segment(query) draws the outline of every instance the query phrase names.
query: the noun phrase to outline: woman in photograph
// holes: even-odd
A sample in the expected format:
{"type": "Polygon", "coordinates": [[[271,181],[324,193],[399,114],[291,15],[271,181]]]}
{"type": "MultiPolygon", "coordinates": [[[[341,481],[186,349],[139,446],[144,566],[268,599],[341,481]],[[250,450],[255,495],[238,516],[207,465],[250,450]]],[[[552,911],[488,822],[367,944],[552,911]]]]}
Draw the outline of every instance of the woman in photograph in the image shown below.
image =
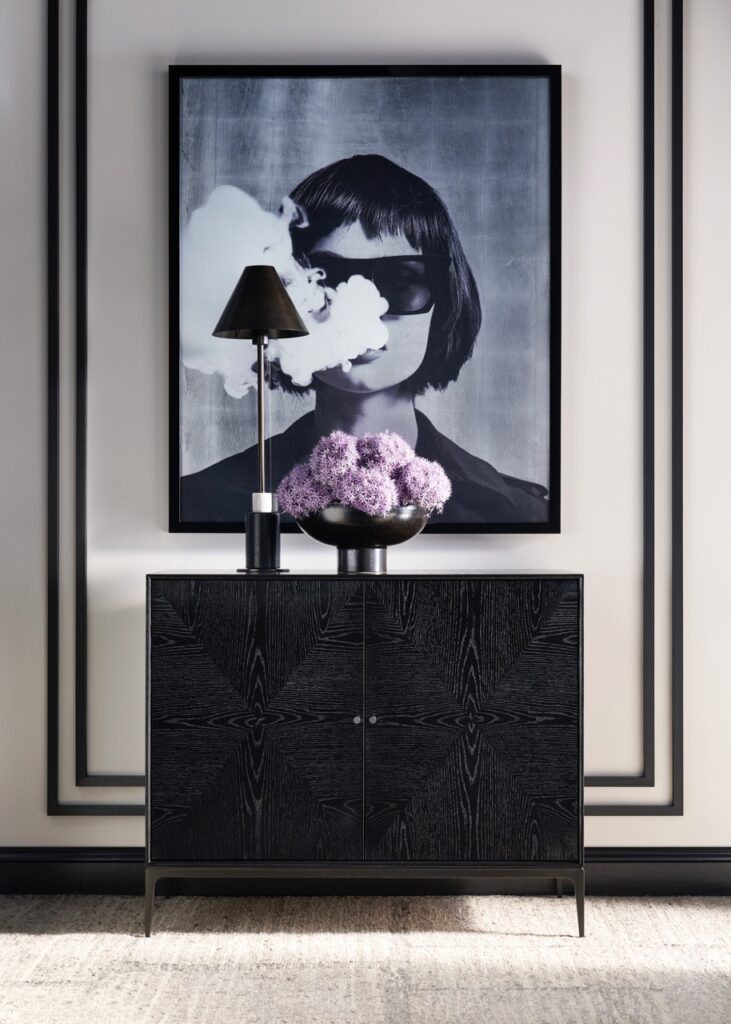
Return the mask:
{"type": "MultiPolygon", "coordinates": [[[[401,435],[421,457],[440,462],[452,484],[452,496],[438,520],[447,523],[491,522],[504,523],[546,522],[548,515],[547,491],[542,486],[505,475],[443,435],[415,405],[415,398],[430,387],[441,391],[456,379],[471,354],[482,320],[477,286],[450,216],[436,191],[420,178],[381,155],[357,155],[336,162],[309,175],[290,195],[303,212],[303,225],[291,226],[293,253],[302,264],[323,269],[326,285],[333,287],[357,274],[371,280],[390,306],[383,319],[389,335],[386,347],[368,350],[353,361],[350,371],[335,367],[314,374],[315,409],[296,420],[287,430],[269,439],[272,489],[294,464],[305,461],[318,438],[337,428],[356,435],[389,429],[401,435]]],[[[258,486],[257,445],[181,479],[182,519],[201,522],[242,522],[252,493],[258,486]]],[[[298,388],[273,365],[271,386],[305,394],[309,389],[298,388]]]]}

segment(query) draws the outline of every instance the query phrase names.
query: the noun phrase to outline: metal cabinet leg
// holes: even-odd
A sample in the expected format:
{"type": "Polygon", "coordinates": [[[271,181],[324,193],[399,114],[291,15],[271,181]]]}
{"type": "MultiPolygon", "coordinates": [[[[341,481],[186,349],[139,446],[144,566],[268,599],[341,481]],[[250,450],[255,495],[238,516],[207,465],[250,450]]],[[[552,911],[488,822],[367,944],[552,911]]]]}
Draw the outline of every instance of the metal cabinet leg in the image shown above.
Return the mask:
{"type": "Polygon", "coordinates": [[[584,918],[585,896],[585,871],[583,867],[577,872],[574,884],[577,909],[579,937],[584,937],[584,918]]]}
{"type": "Polygon", "coordinates": [[[155,895],[156,879],[155,875],[151,869],[147,867],[145,869],[145,893],[144,916],[144,929],[145,937],[150,937],[151,933],[152,917],[155,895]]]}

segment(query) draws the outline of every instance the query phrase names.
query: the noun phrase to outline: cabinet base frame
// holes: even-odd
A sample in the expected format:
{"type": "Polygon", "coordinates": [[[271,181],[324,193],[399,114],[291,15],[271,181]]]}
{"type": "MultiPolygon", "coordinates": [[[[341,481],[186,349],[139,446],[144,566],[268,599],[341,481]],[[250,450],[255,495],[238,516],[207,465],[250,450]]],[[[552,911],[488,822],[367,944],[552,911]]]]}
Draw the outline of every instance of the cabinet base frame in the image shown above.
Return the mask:
{"type": "Polygon", "coordinates": [[[340,879],[345,878],[376,879],[515,878],[546,878],[555,880],[557,895],[563,895],[563,880],[573,883],[576,902],[579,938],[584,936],[585,868],[577,864],[547,863],[539,865],[513,864],[488,865],[454,864],[411,864],[407,865],[381,864],[341,864],[333,863],[303,864],[258,862],[249,864],[221,865],[145,865],[144,934],[150,938],[156,886],[159,880],[173,878],[208,878],[215,879],[238,878],[260,879],[285,878],[340,879]]]}

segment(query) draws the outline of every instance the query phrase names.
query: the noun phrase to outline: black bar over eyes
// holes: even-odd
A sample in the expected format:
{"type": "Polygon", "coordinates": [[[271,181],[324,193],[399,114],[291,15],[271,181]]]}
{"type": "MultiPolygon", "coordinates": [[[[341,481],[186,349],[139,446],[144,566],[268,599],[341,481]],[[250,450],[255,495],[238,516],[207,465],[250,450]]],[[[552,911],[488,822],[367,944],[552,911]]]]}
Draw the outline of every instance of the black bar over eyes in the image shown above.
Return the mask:
{"type": "Polygon", "coordinates": [[[355,276],[361,276],[372,281],[379,292],[388,303],[390,315],[411,315],[429,312],[446,285],[446,275],[452,259],[445,255],[400,255],[358,259],[345,257],[325,252],[314,252],[309,255],[310,266],[322,269],[325,273],[325,284],[333,288],[355,276]]]}

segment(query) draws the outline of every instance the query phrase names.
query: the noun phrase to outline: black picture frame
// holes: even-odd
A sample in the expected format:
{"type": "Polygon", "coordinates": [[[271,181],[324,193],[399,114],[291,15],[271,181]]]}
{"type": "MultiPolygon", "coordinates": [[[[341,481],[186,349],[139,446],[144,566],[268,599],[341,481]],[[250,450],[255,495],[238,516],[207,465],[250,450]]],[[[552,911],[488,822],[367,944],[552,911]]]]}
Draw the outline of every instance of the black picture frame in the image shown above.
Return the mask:
{"type": "MultiPolygon", "coordinates": [[[[243,516],[240,522],[195,522],[181,517],[180,414],[179,372],[180,364],[180,249],[179,226],[180,187],[180,105],[181,83],[189,78],[224,78],[229,77],[272,78],[363,77],[472,76],[545,79],[548,87],[549,203],[550,234],[549,245],[550,274],[549,285],[549,467],[547,487],[550,498],[547,519],[541,522],[429,522],[424,532],[436,534],[560,533],[561,516],[561,84],[561,68],[557,65],[362,65],[355,66],[307,65],[244,66],[230,65],[170,65],[169,70],[169,369],[169,531],[191,533],[240,533],[246,531],[243,516]]],[[[300,530],[295,523],[284,521],[282,532],[296,533],[300,530]]]]}

